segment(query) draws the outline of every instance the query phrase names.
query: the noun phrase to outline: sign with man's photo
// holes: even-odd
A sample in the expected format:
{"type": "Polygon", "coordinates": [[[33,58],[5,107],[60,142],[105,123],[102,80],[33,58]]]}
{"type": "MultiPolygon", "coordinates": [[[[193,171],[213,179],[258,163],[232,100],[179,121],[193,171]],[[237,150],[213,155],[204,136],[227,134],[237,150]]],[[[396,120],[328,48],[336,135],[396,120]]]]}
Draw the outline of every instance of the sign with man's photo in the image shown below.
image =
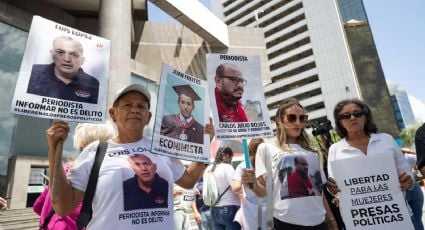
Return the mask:
{"type": "Polygon", "coordinates": [[[272,136],[273,132],[265,100],[262,84],[260,60],[258,56],[250,56],[223,54],[207,54],[207,76],[209,87],[210,104],[212,109],[216,138],[229,140],[234,139],[263,137],[272,136]]]}
{"type": "Polygon", "coordinates": [[[209,162],[209,144],[210,138],[208,134],[204,134],[204,128],[205,124],[209,123],[209,108],[206,102],[208,101],[207,86],[207,82],[198,78],[191,76],[164,64],[162,68],[158,98],[158,105],[164,106],[157,106],[152,148],[153,152],[167,156],[192,161],[205,162],[209,162]]]}
{"type": "Polygon", "coordinates": [[[340,190],[339,197],[339,205],[342,216],[347,229],[381,230],[396,229],[404,229],[402,230],[414,229],[411,220],[402,191],[401,192],[396,168],[392,156],[388,156],[352,158],[330,162],[333,170],[333,174],[340,190]]]}
{"type": "Polygon", "coordinates": [[[321,176],[319,160],[317,155],[309,154],[299,154],[295,153],[293,154],[289,154],[282,158],[277,164],[277,169],[279,170],[278,177],[281,184],[280,188],[278,188],[281,200],[295,198],[299,198],[307,196],[322,196],[322,187],[325,180],[321,176]]]}
{"type": "Polygon", "coordinates": [[[108,83],[110,41],[105,39],[34,15],[28,38],[11,107],[11,113],[50,119],[57,119],[82,122],[100,123],[105,121],[106,113],[106,102],[108,83]]]}

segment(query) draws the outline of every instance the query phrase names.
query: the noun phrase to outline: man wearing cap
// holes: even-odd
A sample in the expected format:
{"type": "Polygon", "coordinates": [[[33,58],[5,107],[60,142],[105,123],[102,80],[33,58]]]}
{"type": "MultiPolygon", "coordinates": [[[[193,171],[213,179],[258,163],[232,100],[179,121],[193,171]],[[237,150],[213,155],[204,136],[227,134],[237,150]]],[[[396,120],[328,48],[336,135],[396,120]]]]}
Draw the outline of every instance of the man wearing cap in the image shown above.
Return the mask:
{"type": "Polygon", "coordinates": [[[195,120],[192,114],[195,108],[195,101],[202,100],[193,89],[190,85],[177,85],[173,87],[174,91],[178,94],[178,99],[177,101],[179,106],[180,112],[179,114],[168,115],[164,116],[162,120],[160,134],[172,138],[195,143],[203,144],[203,129],[202,125],[195,120]]]}
{"type": "MultiPolygon", "coordinates": [[[[93,209],[93,216],[86,229],[174,229],[172,190],[173,182],[185,188],[192,188],[205,169],[204,163],[192,162],[186,169],[180,160],[151,153],[151,140],[143,135],[143,130],[151,119],[150,104],[150,95],[146,88],[139,84],[132,84],[118,91],[113,98],[113,105],[109,110],[109,115],[116,125],[117,131],[117,136],[108,141],[108,146],[99,171],[97,186],[92,205],[93,209]],[[164,206],[152,208],[147,214],[144,209],[125,210],[123,182],[135,176],[128,159],[141,154],[148,157],[155,166],[157,174],[168,182],[167,193],[167,198],[148,192],[154,202],[164,202],[164,206]]],[[[62,170],[51,172],[49,186],[54,186],[52,190],[57,190],[56,195],[52,192],[53,205],[57,214],[66,215],[72,211],[78,203],[82,201],[86,190],[91,168],[93,164],[99,142],[93,142],[85,148],[77,158],[73,167],[67,175],[62,170]]],[[[49,161],[49,167],[53,168],[60,162],[55,162],[56,147],[59,140],[66,140],[69,129],[68,123],[62,121],[55,121],[47,130],[47,134],[49,161]]],[[[204,131],[213,137],[214,131],[211,122],[205,126],[204,131]]],[[[143,171],[142,176],[151,174],[143,171]]]]}
{"type": "Polygon", "coordinates": [[[53,47],[50,52],[54,63],[43,65],[37,64],[33,66],[27,90],[27,93],[48,97],[73,101],[97,104],[99,87],[99,81],[95,78],[85,73],[81,67],[85,60],[83,53],[83,48],[80,42],[70,37],[61,36],[54,39],[53,43],[53,47]]]}
{"type": "Polygon", "coordinates": [[[247,122],[248,120],[240,100],[242,97],[244,90],[244,86],[246,85],[247,81],[243,78],[242,73],[236,65],[228,63],[224,63],[219,65],[216,70],[215,83],[216,83],[215,94],[216,103],[220,122],[247,122]]]}

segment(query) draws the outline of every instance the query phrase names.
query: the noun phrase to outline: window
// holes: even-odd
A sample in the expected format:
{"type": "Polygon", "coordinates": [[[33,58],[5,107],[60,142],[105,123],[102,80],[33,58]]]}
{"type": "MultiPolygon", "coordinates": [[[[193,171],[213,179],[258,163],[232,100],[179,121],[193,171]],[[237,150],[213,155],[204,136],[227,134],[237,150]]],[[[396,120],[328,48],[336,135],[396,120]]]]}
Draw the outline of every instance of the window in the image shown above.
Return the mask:
{"type": "Polygon", "coordinates": [[[6,191],[4,191],[7,187],[6,177],[8,165],[8,159],[11,153],[11,149],[16,121],[16,115],[9,113],[11,103],[18,76],[18,74],[23,55],[28,33],[2,23],[0,23],[0,90],[3,94],[0,98],[0,134],[0,176],[0,195],[4,195],[6,191]]]}
{"type": "MultiPolygon", "coordinates": [[[[16,115],[10,114],[9,111],[15,88],[22,59],[27,38],[27,33],[2,23],[0,23],[0,90],[3,94],[0,98],[0,121],[1,119],[0,128],[0,156],[6,156],[10,154],[10,148],[12,141],[13,132],[16,120],[16,115]]],[[[1,161],[0,174],[3,175],[6,173],[6,168],[3,168],[3,163],[8,161],[1,161]]]]}

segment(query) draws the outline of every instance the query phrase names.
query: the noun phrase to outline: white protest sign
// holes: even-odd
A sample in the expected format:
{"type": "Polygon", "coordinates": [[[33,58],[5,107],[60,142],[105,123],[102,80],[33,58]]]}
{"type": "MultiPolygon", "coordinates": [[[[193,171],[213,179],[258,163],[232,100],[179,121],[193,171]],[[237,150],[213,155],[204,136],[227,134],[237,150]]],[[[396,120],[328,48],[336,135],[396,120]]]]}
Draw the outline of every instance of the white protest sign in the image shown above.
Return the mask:
{"type": "Polygon", "coordinates": [[[352,158],[334,161],[330,162],[332,166],[333,174],[340,190],[339,197],[340,201],[339,203],[342,216],[347,229],[382,230],[387,230],[391,229],[398,230],[402,229],[405,230],[414,229],[411,220],[402,191],[400,189],[400,185],[395,165],[392,157],[389,153],[388,156],[369,156],[366,158],[352,158]]]}
{"type": "Polygon", "coordinates": [[[273,136],[273,132],[262,85],[261,68],[259,56],[251,56],[224,54],[207,54],[207,75],[209,90],[210,103],[214,120],[215,132],[215,138],[222,140],[233,140],[237,139],[273,136]]]}
{"type": "Polygon", "coordinates": [[[190,161],[209,162],[209,153],[210,139],[209,135],[204,134],[204,125],[209,122],[209,114],[207,86],[207,82],[198,78],[191,76],[164,64],[162,68],[159,92],[158,95],[158,105],[164,106],[157,106],[154,133],[152,141],[152,151],[158,154],[190,161]]]}
{"type": "Polygon", "coordinates": [[[59,119],[71,121],[98,123],[104,122],[106,117],[106,102],[108,82],[110,47],[111,42],[105,39],[34,15],[32,22],[12,102],[10,112],[16,114],[51,119],[59,119]]]}

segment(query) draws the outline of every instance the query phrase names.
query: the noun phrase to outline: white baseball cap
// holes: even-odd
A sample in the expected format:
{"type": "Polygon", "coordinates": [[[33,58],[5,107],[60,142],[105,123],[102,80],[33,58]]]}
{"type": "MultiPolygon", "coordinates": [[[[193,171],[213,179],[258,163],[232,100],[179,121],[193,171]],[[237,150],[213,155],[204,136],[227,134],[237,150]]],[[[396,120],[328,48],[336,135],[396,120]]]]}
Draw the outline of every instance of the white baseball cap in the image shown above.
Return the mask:
{"type": "Polygon", "coordinates": [[[140,92],[143,96],[144,95],[147,100],[149,106],[150,108],[150,103],[151,97],[149,92],[143,85],[139,84],[131,84],[127,86],[122,88],[115,93],[113,100],[113,104],[115,104],[118,99],[125,94],[132,91],[140,92]]]}

